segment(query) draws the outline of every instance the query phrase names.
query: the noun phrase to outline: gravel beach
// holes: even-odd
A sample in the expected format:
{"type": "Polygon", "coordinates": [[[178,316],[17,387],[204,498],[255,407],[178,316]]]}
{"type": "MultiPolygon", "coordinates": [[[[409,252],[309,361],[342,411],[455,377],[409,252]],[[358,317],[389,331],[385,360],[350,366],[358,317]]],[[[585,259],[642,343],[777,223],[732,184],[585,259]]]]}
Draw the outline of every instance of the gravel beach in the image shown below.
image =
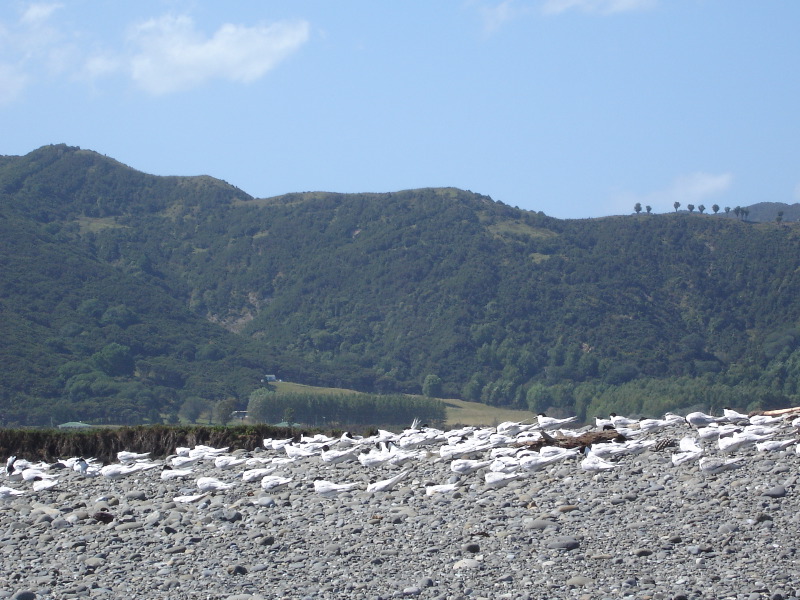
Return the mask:
{"type": "MultiPolygon", "coordinates": [[[[479,436],[476,428],[437,433],[407,451],[411,457],[403,464],[364,464],[350,456],[342,462],[323,461],[319,453],[337,449],[337,439],[324,450],[311,441],[315,453],[289,461],[285,446],[248,451],[231,449],[222,456],[249,460],[222,469],[210,455],[190,465],[187,479],[161,479],[162,464],[115,479],[99,475],[89,478],[73,468],[46,471],[59,483],[36,493],[28,480],[4,480],[4,498],[0,500],[1,598],[168,598],[172,599],[321,598],[486,598],[675,599],[684,598],[789,599],[800,594],[797,481],[800,460],[794,443],[782,450],[757,449],[751,442],[723,455],[716,440],[698,440],[708,458],[741,459],[736,468],[714,473],[703,471],[697,459],[674,467],[672,457],[679,449],[661,444],[612,458],[613,468],[605,471],[586,471],[578,452],[544,467],[518,469],[519,438],[494,434],[493,446],[459,454],[447,451],[479,436]],[[291,481],[273,489],[263,489],[261,477],[245,482],[243,471],[264,467],[291,481]],[[206,475],[233,486],[187,502],[185,497],[202,494],[195,480],[206,475]],[[492,460],[494,464],[467,474],[453,472],[454,459],[492,460]],[[409,471],[390,491],[367,492],[368,484],[409,471]],[[349,491],[324,490],[319,481],[354,485],[349,491]],[[486,474],[504,472],[517,478],[487,483],[486,474]]],[[[675,441],[696,434],[685,422],[638,438],[675,441]]],[[[773,439],[793,439],[796,429],[782,422],[773,439]]],[[[375,440],[362,440],[359,451],[365,455],[375,440]]]]}

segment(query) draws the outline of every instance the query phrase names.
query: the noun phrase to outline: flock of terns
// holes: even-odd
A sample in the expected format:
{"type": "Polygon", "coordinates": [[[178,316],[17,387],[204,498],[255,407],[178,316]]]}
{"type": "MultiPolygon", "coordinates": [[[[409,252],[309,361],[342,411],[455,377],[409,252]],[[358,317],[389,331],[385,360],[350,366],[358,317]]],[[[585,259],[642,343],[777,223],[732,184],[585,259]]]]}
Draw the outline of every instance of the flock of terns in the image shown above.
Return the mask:
{"type": "Polygon", "coordinates": [[[426,495],[454,493],[470,481],[467,476],[478,474],[487,488],[499,488],[525,478],[542,469],[570,459],[579,460],[581,470],[594,474],[618,468],[620,457],[672,447],[671,463],[676,467],[697,463],[701,472],[713,474],[742,466],[745,456],[735,456],[737,451],[754,448],[760,452],[786,451],[792,444],[800,455],[797,434],[800,424],[799,412],[776,415],[746,415],[726,407],[720,417],[694,411],[684,416],[668,413],[662,419],[633,419],[611,414],[608,419],[597,418],[594,426],[575,427],[576,417],[560,419],[540,414],[531,423],[505,422],[493,427],[467,427],[446,431],[414,423],[401,433],[379,430],[372,436],[356,436],[346,433],[337,438],[321,434],[283,439],[263,439],[265,452],[248,456],[209,446],[181,447],[163,461],[150,460],[150,453],[118,452],[116,463],[104,465],[92,458],[74,457],[52,463],[28,461],[12,456],[7,459],[5,478],[10,485],[0,485],[0,500],[57,489],[62,472],[73,472],[81,477],[103,479],[113,483],[134,474],[160,469],[160,480],[194,480],[197,492],[173,497],[174,502],[198,502],[214,493],[257,482],[264,491],[273,493],[289,486],[295,480],[285,467],[301,461],[314,460],[328,465],[359,463],[370,472],[370,481],[336,482],[317,477],[313,483],[315,493],[325,498],[349,491],[388,492],[414,472],[413,465],[421,461],[447,463],[453,474],[445,484],[425,484],[426,495]],[[195,469],[200,467],[219,476],[196,476],[195,469]]]}

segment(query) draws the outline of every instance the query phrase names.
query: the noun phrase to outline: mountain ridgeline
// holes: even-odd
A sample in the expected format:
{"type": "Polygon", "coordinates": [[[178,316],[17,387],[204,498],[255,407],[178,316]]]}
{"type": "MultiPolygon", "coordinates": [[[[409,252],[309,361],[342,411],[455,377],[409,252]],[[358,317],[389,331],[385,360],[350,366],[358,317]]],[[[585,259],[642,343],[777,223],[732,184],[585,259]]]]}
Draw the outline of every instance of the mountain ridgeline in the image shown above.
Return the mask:
{"type": "Polygon", "coordinates": [[[514,208],[472,192],[446,188],[368,194],[300,193],[261,200],[212,177],[158,177],[141,173],[94,152],[62,145],[43,147],[25,156],[0,156],[0,298],[3,369],[0,373],[0,425],[49,424],[73,419],[120,423],[175,421],[193,406],[224,401],[242,410],[267,373],[292,381],[385,394],[418,393],[587,417],[611,411],[650,414],[698,406],[755,409],[800,403],[800,226],[787,218],[758,223],[723,214],[675,213],[564,220],[514,208]]]}

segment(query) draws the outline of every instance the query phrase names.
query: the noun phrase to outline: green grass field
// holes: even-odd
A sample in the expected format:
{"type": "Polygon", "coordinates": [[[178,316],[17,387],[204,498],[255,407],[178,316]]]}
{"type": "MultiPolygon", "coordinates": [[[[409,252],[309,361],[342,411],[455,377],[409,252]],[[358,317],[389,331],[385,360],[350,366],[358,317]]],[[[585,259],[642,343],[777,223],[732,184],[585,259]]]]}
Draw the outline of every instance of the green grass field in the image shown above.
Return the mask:
{"type": "MultiPolygon", "coordinates": [[[[455,399],[441,399],[446,407],[446,427],[450,428],[461,425],[474,426],[491,426],[507,421],[529,422],[536,417],[532,412],[500,408],[473,402],[469,402],[455,399]]],[[[285,393],[312,392],[323,394],[340,393],[359,393],[352,390],[309,386],[295,383],[281,381],[271,383],[277,391],[285,393]]]]}

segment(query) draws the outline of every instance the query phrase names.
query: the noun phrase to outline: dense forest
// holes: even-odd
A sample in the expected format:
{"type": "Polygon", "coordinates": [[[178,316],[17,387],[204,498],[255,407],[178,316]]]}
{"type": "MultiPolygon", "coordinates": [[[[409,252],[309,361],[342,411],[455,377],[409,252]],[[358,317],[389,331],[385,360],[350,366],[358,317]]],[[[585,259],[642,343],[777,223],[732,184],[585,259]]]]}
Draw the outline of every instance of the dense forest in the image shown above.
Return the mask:
{"type": "Polygon", "coordinates": [[[793,206],[762,204],[735,211],[653,213],[638,211],[620,217],[560,220],[493,201],[490,197],[452,188],[424,189],[378,194],[299,193],[261,200],[212,177],[157,177],[142,173],[94,152],[62,145],[43,147],[25,156],[0,156],[0,336],[0,425],[49,424],[78,419],[99,423],[186,422],[217,405],[244,410],[267,372],[288,380],[379,394],[422,393],[586,418],[611,411],[648,414],[698,407],[764,408],[800,403],[800,226],[793,221],[793,206]]]}

